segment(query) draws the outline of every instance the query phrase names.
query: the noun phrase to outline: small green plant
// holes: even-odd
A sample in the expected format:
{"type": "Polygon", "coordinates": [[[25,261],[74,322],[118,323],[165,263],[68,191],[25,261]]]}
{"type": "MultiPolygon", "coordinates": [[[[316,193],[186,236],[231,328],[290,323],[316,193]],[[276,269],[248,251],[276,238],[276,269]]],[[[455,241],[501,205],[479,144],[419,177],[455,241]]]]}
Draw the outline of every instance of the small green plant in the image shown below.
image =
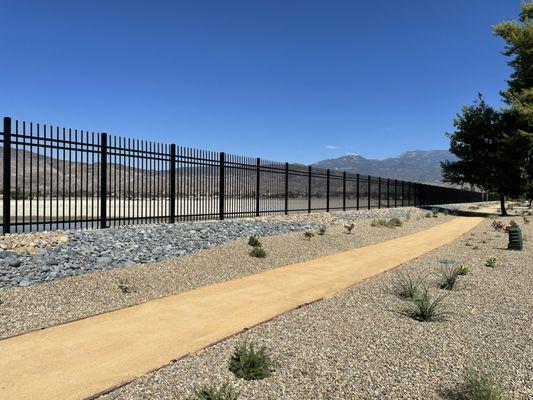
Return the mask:
{"type": "Polygon", "coordinates": [[[257,246],[252,249],[253,250],[249,253],[250,255],[251,256],[257,258],[266,258],[267,254],[266,250],[261,246],[257,246]]]}
{"type": "Polygon", "coordinates": [[[477,369],[469,369],[467,372],[465,387],[462,394],[464,399],[479,400],[500,400],[504,399],[504,391],[496,380],[492,375],[485,371],[477,369]]]}
{"type": "Polygon", "coordinates": [[[501,221],[493,220],[492,224],[491,225],[494,230],[498,232],[504,229],[504,225],[501,221]]]}
{"type": "Polygon", "coordinates": [[[132,286],[127,278],[120,278],[118,282],[118,287],[124,294],[128,294],[133,292],[133,286],[132,286]]]}
{"type": "Polygon", "coordinates": [[[258,247],[262,246],[261,241],[260,243],[259,237],[255,235],[251,235],[248,240],[248,245],[252,246],[253,247],[258,247]]]}
{"type": "Polygon", "coordinates": [[[485,265],[488,267],[495,268],[497,265],[498,259],[495,257],[491,257],[487,259],[485,265]]]}
{"type": "Polygon", "coordinates": [[[374,227],[382,227],[387,226],[387,221],[384,219],[375,219],[371,222],[371,226],[374,227]]]}
{"type": "Polygon", "coordinates": [[[407,273],[401,272],[397,274],[393,283],[394,289],[397,295],[402,298],[414,300],[418,295],[423,282],[423,279],[419,276],[414,277],[407,273]]]}
{"type": "Polygon", "coordinates": [[[272,362],[266,350],[265,346],[256,349],[254,344],[245,342],[235,348],[234,353],[231,358],[229,364],[229,370],[239,378],[247,380],[257,380],[266,378],[270,376],[273,370],[272,362]]]}
{"type": "Polygon", "coordinates": [[[466,264],[460,264],[457,268],[457,270],[458,274],[463,276],[467,275],[470,271],[470,267],[466,264]]]}
{"type": "Polygon", "coordinates": [[[325,235],[325,234],[327,230],[327,228],[326,227],[323,227],[319,228],[319,229],[317,233],[319,235],[325,235]]]}
{"type": "Polygon", "coordinates": [[[430,211],[432,212],[432,216],[433,218],[437,218],[438,216],[439,210],[435,208],[434,208],[430,211]]]}
{"type": "Polygon", "coordinates": [[[351,234],[352,231],[355,226],[354,222],[349,224],[345,224],[344,227],[346,231],[347,234],[351,234]]]}
{"type": "Polygon", "coordinates": [[[390,228],[399,227],[403,226],[403,222],[398,218],[392,218],[388,220],[386,225],[390,228]]]}
{"type": "Polygon", "coordinates": [[[524,214],[523,219],[524,224],[529,224],[530,222],[529,218],[527,218],[524,214]]]}
{"type": "Polygon", "coordinates": [[[440,277],[439,288],[447,290],[453,290],[457,280],[460,274],[458,268],[452,265],[449,265],[442,268],[440,272],[440,277]]]}
{"type": "Polygon", "coordinates": [[[432,322],[441,318],[445,315],[445,313],[442,308],[442,302],[446,296],[444,295],[433,297],[430,295],[427,286],[421,292],[413,301],[412,306],[407,312],[410,317],[416,320],[426,322],[432,322]]]}
{"type": "Polygon", "coordinates": [[[237,400],[238,398],[237,394],[235,393],[227,383],[226,383],[219,387],[211,385],[209,386],[205,386],[200,389],[195,391],[195,400],[237,400]]]}
{"type": "Polygon", "coordinates": [[[304,236],[306,240],[311,240],[311,238],[315,236],[315,233],[314,233],[310,231],[306,231],[305,233],[304,231],[304,236]]]}
{"type": "Polygon", "coordinates": [[[431,218],[432,216],[433,215],[429,212],[428,212],[423,216],[426,218],[431,218]]]}

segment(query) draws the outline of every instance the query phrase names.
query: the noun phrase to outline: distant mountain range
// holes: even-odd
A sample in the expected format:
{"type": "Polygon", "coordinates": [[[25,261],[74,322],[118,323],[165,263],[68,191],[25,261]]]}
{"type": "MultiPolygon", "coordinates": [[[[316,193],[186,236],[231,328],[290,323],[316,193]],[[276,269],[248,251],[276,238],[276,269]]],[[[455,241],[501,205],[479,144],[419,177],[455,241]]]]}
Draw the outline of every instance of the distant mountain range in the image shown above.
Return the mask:
{"type": "Polygon", "coordinates": [[[332,170],[343,170],[348,172],[411,181],[430,183],[442,183],[442,178],[441,167],[440,163],[446,160],[455,161],[457,158],[447,150],[430,150],[428,151],[417,150],[405,152],[396,157],[380,160],[372,159],[368,159],[358,155],[348,155],[332,159],[327,159],[314,163],[313,166],[332,170]]]}

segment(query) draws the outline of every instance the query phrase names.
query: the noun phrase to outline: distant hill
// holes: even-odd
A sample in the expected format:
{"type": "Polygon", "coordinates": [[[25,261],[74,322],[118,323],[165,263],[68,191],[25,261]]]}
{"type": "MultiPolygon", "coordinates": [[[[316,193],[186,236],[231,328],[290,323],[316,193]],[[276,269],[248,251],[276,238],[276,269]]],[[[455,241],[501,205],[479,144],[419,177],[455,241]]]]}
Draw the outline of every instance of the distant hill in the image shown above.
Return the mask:
{"type": "Polygon", "coordinates": [[[333,159],[326,159],[313,164],[313,166],[333,170],[344,170],[348,172],[411,181],[431,183],[442,183],[442,178],[440,162],[447,160],[455,161],[456,157],[446,150],[432,150],[428,151],[416,150],[414,151],[407,151],[396,157],[381,160],[371,159],[367,159],[358,155],[348,155],[333,159]]]}

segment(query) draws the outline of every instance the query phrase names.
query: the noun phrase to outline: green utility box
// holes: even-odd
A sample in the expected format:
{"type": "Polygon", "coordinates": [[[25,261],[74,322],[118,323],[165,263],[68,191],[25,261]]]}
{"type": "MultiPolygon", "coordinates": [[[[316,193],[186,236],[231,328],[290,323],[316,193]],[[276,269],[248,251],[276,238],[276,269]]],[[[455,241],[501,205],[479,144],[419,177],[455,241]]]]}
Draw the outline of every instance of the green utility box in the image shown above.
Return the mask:
{"type": "Polygon", "coordinates": [[[514,227],[508,229],[509,238],[508,249],[515,250],[522,250],[523,246],[523,242],[521,229],[518,227],[514,227]]]}

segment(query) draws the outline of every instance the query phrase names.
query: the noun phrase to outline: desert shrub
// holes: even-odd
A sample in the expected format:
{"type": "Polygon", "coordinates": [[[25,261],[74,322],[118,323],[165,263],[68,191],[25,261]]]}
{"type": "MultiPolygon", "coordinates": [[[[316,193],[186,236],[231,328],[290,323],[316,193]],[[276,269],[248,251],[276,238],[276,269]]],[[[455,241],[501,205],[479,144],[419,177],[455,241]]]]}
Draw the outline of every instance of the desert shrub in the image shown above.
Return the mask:
{"type": "Polygon", "coordinates": [[[371,226],[374,227],[382,227],[387,226],[387,221],[384,219],[375,219],[371,222],[371,226]]]}
{"type": "Polygon", "coordinates": [[[429,212],[428,212],[423,216],[426,218],[431,218],[432,216],[433,215],[429,212]]]}
{"type": "Polygon", "coordinates": [[[462,398],[474,400],[500,400],[504,399],[504,391],[494,377],[490,374],[488,372],[477,369],[469,369],[467,372],[465,387],[462,394],[462,398]]]}
{"type": "Polygon", "coordinates": [[[452,265],[447,265],[449,266],[442,267],[440,271],[440,275],[439,288],[447,290],[453,290],[458,277],[459,277],[459,269],[452,265]]]}
{"type": "Polygon", "coordinates": [[[226,383],[219,387],[211,385],[209,386],[205,386],[200,389],[195,391],[195,400],[237,400],[238,398],[237,394],[235,393],[227,383],[226,383]]]}
{"type": "Polygon", "coordinates": [[[265,258],[267,255],[267,253],[265,249],[261,246],[257,246],[252,249],[253,250],[249,253],[250,255],[251,256],[257,258],[265,258]]]}
{"type": "Polygon", "coordinates": [[[501,221],[495,220],[494,219],[491,225],[494,230],[498,232],[504,229],[504,225],[501,221]]]}
{"type": "Polygon", "coordinates": [[[463,276],[468,274],[470,271],[470,267],[466,264],[460,264],[457,268],[457,270],[458,274],[463,276]]]}
{"type": "Polygon", "coordinates": [[[489,267],[493,268],[497,266],[497,263],[498,261],[496,257],[491,257],[487,259],[485,264],[488,268],[489,267]]]}
{"type": "Polygon", "coordinates": [[[120,290],[124,293],[126,294],[134,292],[133,291],[133,287],[127,278],[120,278],[117,285],[120,290]]]}
{"type": "Polygon", "coordinates": [[[416,298],[420,291],[423,282],[423,278],[419,276],[413,276],[408,273],[400,272],[396,275],[393,284],[395,292],[399,297],[412,300],[416,298]]]}
{"type": "Polygon", "coordinates": [[[248,244],[253,247],[258,247],[262,246],[261,241],[260,243],[259,237],[255,235],[251,235],[248,240],[248,244]]]}
{"type": "Polygon", "coordinates": [[[355,224],[353,223],[348,223],[350,224],[345,224],[344,227],[346,231],[347,234],[351,234],[352,231],[355,226],[355,224]]]}
{"type": "Polygon", "coordinates": [[[421,291],[421,293],[413,300],[411,308],[407,310],[407,314],[412,318],[419,321],[428,322],[432,322],[443,317],[446,313],[443,311],[442,302],[446,296],[444,295],[434,297],[430,295],[427,287],[421,291]]]}
{"type": "Polygon", "coordinates": [[[247,380],[256,380],[263,379],[270,376],[273,370],[272,362],[266,350],[265,345],[256,350],[254,343],[244,343],[236,347],[229,363],[229,370],[239,378],[247,380]]]}
{"type": "Polygon", "coordinates": [[[304,235],[305,239],[309,240],[316,235],[314,234],[316,233],[314,233],[310,231],[306,231],[305,233],[304,231],[304,235]]]}
{"type": "Polygon", "coordinates": [[[432,212],[432,216],[433,218],[437,218],[438,216],[439,210],[435,208],[434,208],[430,211],[432,212]]]}
{"type": "Polygon", "coordinates": [[[319,229],[317,233],[319,235],[325,235],[325,234],[327,230],[327,228],[326,227],[323,227],[319,228],[319,229]]]}
{"type": "Polygon", "coordinates": [[[530,221],[524,214],[523,219],[524,224],[529,224],[530,222],[530,221]]]}
{"type": "Polygon", "coordinates": [[[403,225],[402,221],[398,218],[392,218],[388,220],[386,225],[391,228],[398,227],[404,226],[403,225]]]}

